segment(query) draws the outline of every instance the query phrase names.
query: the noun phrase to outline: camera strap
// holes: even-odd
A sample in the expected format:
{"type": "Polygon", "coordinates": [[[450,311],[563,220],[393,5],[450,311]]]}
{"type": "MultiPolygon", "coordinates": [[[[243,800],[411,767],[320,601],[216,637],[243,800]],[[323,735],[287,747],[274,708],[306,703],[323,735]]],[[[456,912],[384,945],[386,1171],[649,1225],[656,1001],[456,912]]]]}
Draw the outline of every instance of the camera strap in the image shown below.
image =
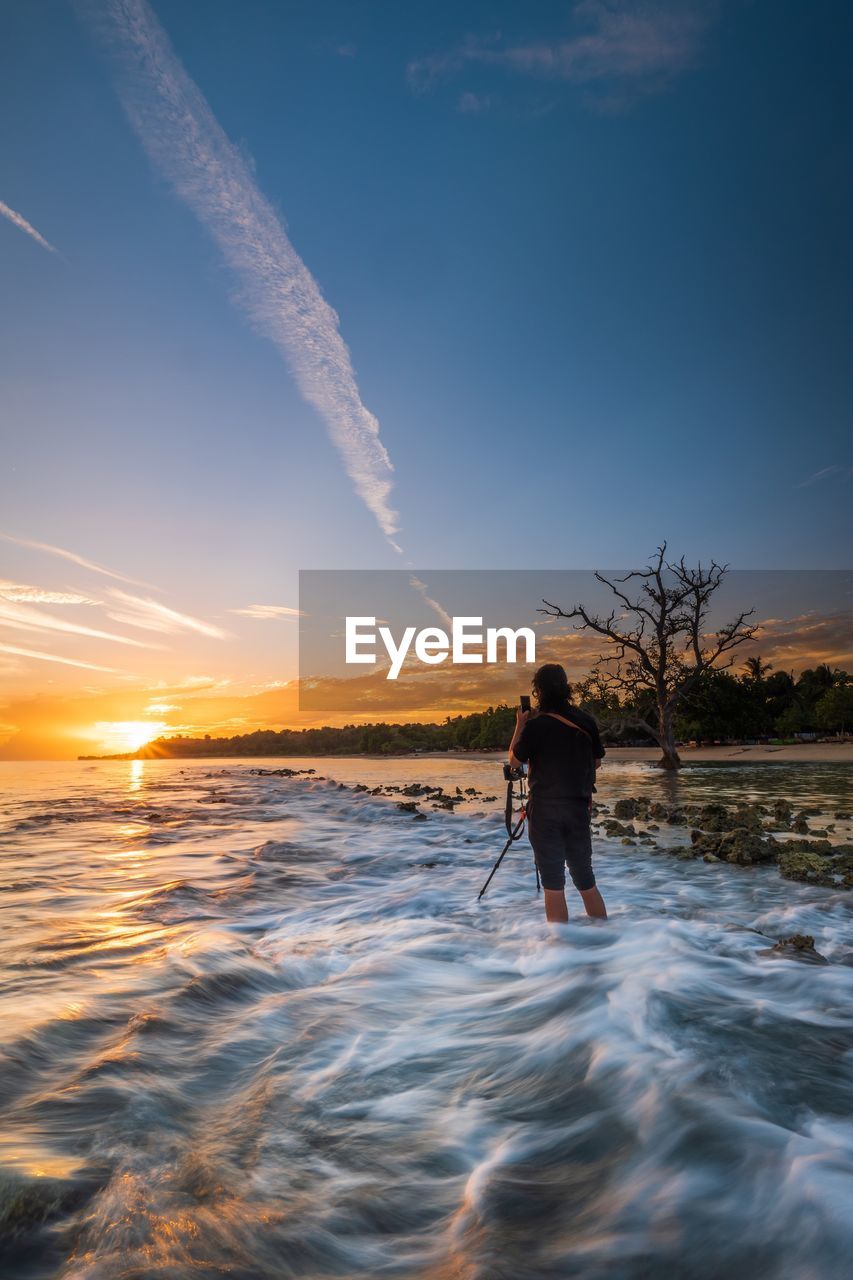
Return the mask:
{"type": "Polygon", "coordinates": [[[593,740],[591,735],[579,725],[567,718],[554,712],[545,712],[546,715],[557,720],[571,728],[583,734],[589,741],[592,745],[593,740]]]}

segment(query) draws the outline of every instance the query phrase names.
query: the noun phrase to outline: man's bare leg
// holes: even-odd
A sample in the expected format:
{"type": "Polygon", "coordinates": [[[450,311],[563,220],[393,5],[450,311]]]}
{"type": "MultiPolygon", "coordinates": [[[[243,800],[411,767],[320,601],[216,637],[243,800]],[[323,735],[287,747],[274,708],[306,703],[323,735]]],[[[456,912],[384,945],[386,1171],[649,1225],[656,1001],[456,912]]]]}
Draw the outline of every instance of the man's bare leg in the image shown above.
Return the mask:
{"type": "Polygon", "coordinates": [[[594,887],[585,891],[579,891],[586,911],[587,915],[594,918],[607,918],[607,913],[604,901],[598,887],[594,887]]]}
{"type": "Polygon", "coordinates": [[[567,904],[564,889],[553,890],[545,888],[543,892],[544,896],[546,920],[550,923],[567,922],[569,918],[567,904]]]}

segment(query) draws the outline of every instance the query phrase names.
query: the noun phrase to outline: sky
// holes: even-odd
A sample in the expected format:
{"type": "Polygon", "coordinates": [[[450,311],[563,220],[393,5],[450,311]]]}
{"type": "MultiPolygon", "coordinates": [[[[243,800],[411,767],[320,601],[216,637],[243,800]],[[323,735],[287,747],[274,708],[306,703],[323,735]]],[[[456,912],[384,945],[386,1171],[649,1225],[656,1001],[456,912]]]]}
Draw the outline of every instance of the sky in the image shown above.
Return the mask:
{"type": "Polygon", "coordinates": [[[756,569],[848,567],[851,499],[853,138],[848,60],[853,18],[848,4],[753,1],[410,4],[273,0],[39,0],[0,9],[0,100],[8,126],[0,143],[0,416],[0,756],[71,755],[92,745],[122,750],[145,726],[216,732],[293,719],[299,569],[602,568],[639,563],[665,538],[676,552],[756,569]]]}

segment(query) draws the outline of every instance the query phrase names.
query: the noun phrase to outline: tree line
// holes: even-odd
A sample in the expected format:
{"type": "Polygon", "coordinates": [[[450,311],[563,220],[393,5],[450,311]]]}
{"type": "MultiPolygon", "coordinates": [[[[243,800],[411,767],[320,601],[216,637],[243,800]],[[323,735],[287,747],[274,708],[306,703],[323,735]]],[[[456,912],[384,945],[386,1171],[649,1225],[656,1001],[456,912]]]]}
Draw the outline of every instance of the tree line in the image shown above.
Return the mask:
{"type": "MultiPolygon", "coordinates": [[[[750,658],[741,674],[715,669],[706,670],[680,704],[674,723],[678,741],[711,742],[750,739],[785,739],[801,733],[834,734],[853,731],[853,679],[847,672],[824,665],[805,670],[798,678],[774,670],[759,658],[750,658]]],[[[123,758],[251,756],[403,755],[417,752],[504,750],[508,745],[515,722],[515,708],[502,704],[474,713],[445,718],[442,723],[376,723],[307,729],[262,730],[229,737],[162,737],[123,758]]],[[[576,686],[575,702],[598,719],[606,742],[652,743],[653,738],[637,728],[651,712],[641,696],[633,706],[591,677],[576,686]]]]}
{"type": "MultiPolygon", "coordinates": [[[[751,739],[789,739],[799,734],[842,734],[853,731],[853,680],[847,672],[824,664],[804,670],[797,678],[787,672],[774,670],[758,656],[748,659],[740,675],[726,669],[709,669],[703,672],[678,706],[674,719],[675,737],[681,742],[709,742],[751,739]]],[[[622,699],[615,690],[605,688],[592,677],[577,687],[578,702],[593,714],[612,739],[631,734],[631,726],[644,723],[653,713],[653,695],[649,692],[622,699]]]]}

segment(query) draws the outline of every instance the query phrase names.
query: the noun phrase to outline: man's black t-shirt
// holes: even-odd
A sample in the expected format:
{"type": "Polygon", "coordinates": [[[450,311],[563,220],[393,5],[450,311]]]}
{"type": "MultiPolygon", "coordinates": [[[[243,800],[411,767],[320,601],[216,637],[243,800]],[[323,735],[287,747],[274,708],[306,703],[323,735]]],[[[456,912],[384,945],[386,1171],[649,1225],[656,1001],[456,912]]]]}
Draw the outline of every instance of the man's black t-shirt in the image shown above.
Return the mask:
{"type": "Polygon", "coordinates": [[[605,753],[595,719],[571,704],[561,714],[578,725],[579,729],[571,728],[548,714],[538,713],[527,721],[512,753],[520,762],[529,764],[530,798],[562,800],[591,797],[594,788],[596,760],[603,758],[605,753]]]}

